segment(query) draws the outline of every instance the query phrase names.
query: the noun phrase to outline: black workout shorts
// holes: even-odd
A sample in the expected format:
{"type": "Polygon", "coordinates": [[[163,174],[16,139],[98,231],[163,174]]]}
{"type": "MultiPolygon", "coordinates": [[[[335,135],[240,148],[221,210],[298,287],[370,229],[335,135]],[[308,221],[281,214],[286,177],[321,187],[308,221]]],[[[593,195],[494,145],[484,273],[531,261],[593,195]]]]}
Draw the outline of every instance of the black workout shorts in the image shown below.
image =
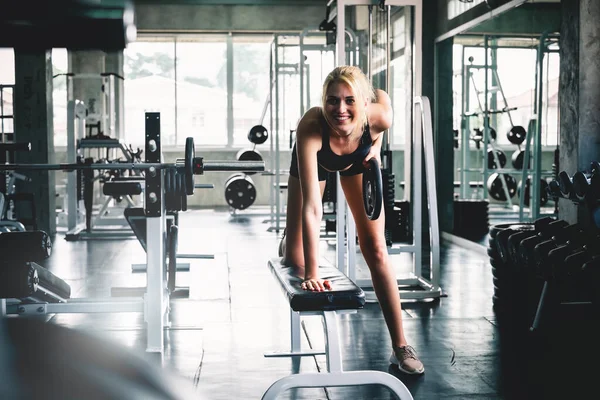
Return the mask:
{"type": "MultiPolygon", "coordinates": [[[[365,168],[361,160],[360,160],[353,163],[350,168],[344,171],[340,171],[340,176],[351,176],[360,174],[364,172],[365,168]]],[[[296,146],[294,143],[292,154],[290,169],[290,175],[295,177],[299,179],[298,164],[296,146]]],[[[318,163],[318,180],[323,181],[327,180],[328,174],[333,172],[327,170],[318,163]]]]}

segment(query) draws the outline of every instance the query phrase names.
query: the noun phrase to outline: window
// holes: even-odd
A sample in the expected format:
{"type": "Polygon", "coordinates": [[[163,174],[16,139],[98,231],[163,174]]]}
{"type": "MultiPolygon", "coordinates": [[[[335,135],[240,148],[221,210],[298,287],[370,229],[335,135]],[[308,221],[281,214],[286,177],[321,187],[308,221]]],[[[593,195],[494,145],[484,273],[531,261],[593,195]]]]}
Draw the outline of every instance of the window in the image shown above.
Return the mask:
{"type": "Polygon", "coordinates": [[[125,133],[122,140],[135,146],[144,146],[145,118],[145,112],[160,112],[161,120],[161,140],[163,146],[175,144],[176,133],[175,118],[176,114],[175,99],[175,43],[173,39],[169,41],[142,41],[129,44],[124,53],[124,73],[125,133]]]}
{"type": "MultiPolygon", "coordinates": [[[[66,78],[62,74],[67,72],[68,68],[68,56],[66,48],[52,50],[53,77],[53,112],[54,134],[54,142],[55,146],[66,146],[66,134],[67,118],[66,107],[67,101],[66,78]]],[[[9,86],[3,85],[15,85],[15,61],[14,50],[11,48],[0,48],[0,84],[1,98],[0,115],[12,115],[13,109],[13,89],[9,86]]],[[[2,118],[0,122],[0,133],[13,133],[14,129],[12,118],[2,118]]]]}
{"type": "Polygon", "coordinates": [[[468,0],[470,1],[462,0],[448,0],[448,19],[450,20],[456,17],[479,4],[483,3],[486,0],[468,0]]]}
{"type": "Polygon", "coordinates": [[[175,42],[176,58],[176,96],[177,122],[176,145],[184,145],[186,137],[193,137],[196,144],[225,146],[228,140],[227,127],[227,49],[226,37],[222,35],[206,35],[201,37],[177,38],[175,42]],[[194,128],[194,116],[202,115],[202,128],[194,128]]]}
{"type": "Polygon", "coordinates": [[[258,35],[260,36],[244,36],[234,37],[233,45],[233,146],[249,146],[247,134],[254,125],[261,124],[269,129],[270,117],[266,104],[269,99],[270,89],[269,75],[270,55],[270,44],[272,36],[258,35]],[[263,109],[265,114],[263,119],[263,109]]]}
{"type": "Polygon", "coordinates": [[[14,126],[12,117],[13,113],[13,90],[15,81],[14,62],[14,53],[12,49],[6,48],[0,48],[0,116],[5,117],[6,118],[0,118],[0,142],[10,141],[14,140],[14,126]]]}
{"type": "MultiPolygon", "coordinates": [[[[192,136],[198,145],[225,146],[231,143],[235,146],[248,145],[247,134],[251,127],[259,123],[270,88],[269,81],[270,46],[272,35],[236,35],[229,41],[227,34],[208,35],[187,35],[152,37],[141,37],[138,42],[130,44],[124,53],[125,63],[125,84],[126,142],[143,144],[144,121],[143,114],[147,111],[157,111],[161,113],[161,131],[164,145],[184,145],[186,137],[192,136]],[[231,93],[228,83],[228,64],[233,72],[231,93]],[[228,43],[232,43],[232,59],[228,59],[228,43]],[[228,118],[232,118],[233,132],[228,131],[228,118]],[[229,116],[228,107],[233,103],[233,115],[229,116]]],[[[269,124],[268,114],[262,124],[269,124]]]]}
{"type": "MultiPolygon", "coordinates": [[[[490,116],[490,127],[497,132],[497,144],[510,145],[506,135],[513,125],[520,125],[527,129],[531,118],[535,113],[537,46],[529,40],[527,48],[516,48],[517,41],[513,41],[511,46],[499,47],[488,52],[488,70],[487,77],[488,83],[487,108],[492,112],[490,116]]],[[[454,44],[454,129],[460,129],[466,122],[471,131],[475,129],[483,129],[484,122],[482,112],[485,108],[485,95],[486,75],[484,67],[486,54],[483,47],[454,44]]],[[[558,137],[558,92],[559,58],[557,53],[545,54],[544,65],[543,99],[541,111],[542,123],[542,145],[556,145],[558,137]]]]}
{"type": "Polygon", "coordinates": [[[67,104],[68,100],[67,95],[67,78],[64,74],[68,72],[68,51],[64,48],[52,49],[53,79],[53,113],[54,143],[55,146],[67,146],[67,104]]]}
{"type": "Polygon", "coordinates": [[[0,84],[9,85],[14,85],[15,81],[15,67],[14,52],[12,48],[0,48],[0,84]]]}
{"type": "Polygon", "coordinates": [[[403,7],[397,13],[392,16],[391,24],[392,30],[392,41],[391,46],[392,54],[390,78],[390,95],[394,112],[393,124],[390,130],[390,143],[393,148],[406,148],[406,137],[411,138],[413,105],[411,100],[413,96],[413,77],[412,67],[413,61],[412,50],[410,44],[410,39],[412,30],[409,16],[411,11],[411,7],[403,7]]]}

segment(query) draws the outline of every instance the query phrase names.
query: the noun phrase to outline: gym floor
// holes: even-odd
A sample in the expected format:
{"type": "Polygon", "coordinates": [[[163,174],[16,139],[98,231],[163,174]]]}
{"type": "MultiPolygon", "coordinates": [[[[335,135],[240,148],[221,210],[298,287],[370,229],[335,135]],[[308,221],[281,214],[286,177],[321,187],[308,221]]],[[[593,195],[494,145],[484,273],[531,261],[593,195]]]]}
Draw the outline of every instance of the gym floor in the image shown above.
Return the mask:
{"type": "MultiPolygon", "coordinates": [[[[340,317],[344,370],[370,369],[390,372],[404,382],[416,399],[513,399],[592,398],[598,351],[596,343],[597,326],[584,305],[557,312],[558,323],[547,323],[536,335],[528,334],[524,323],[499,323],[492,304],[493,289],[491,268],[484,247],[470,249],[444,241],[441,250],[441,285],[445,296],[434,302],[403,302],[405,331],[409,342],[415,347],[427,370],[423,376],[406,376],[388,363],[390,341],[378,303],[369,303],[357,313],[340,317]]],[[[213,254],[215,259],[179,260],[191,263],[190,272],[177,272],[178,286],[189,286],[190,298],[172,300],[172,328],[165,333],[164,368],[188,381],[201,399],[258,399],[274,381],[297,370],[314,372],[325,369],[324,356],[305,357],[295,362],[289,358],[263,358],[265,352],[289,349],[289,305],[267,267],[267,260],[276,256],[279,234],[268,232],[268,209],[230,214],[228,210],[193,210],[180,214],[179,253],[213,254]]],[[[137,240],[94,240],[67,242],[60,232],[54,240],[53,255],[43,264],[71,285],[73,297],[99,298],[110,296],[111,286],[145,286],[145,273],[132,273],[130,265],[145,262],[145,253],[137,240]]],[[[99,334],[144,354],[145,332],[141,313],[117,314],[55,314],[50,322],[99,334]]],[[[283,399],[389,399],[393,397],[384,387],[368,386],[359,388],[300,389],[288,391],[283,399]]],[[[324,344],[320,319],[307,317],[304,326],[303,346],[317,348],[324,344]]],[[[409,255],[402,254],[390,256],[399,276],[410,270],[409,255]]],[[[335,247],[322,241],[321,257],[332,264],[335,257],[335,247]]],[[[369,273],[359,255],[359,278],[369,273]]]]}

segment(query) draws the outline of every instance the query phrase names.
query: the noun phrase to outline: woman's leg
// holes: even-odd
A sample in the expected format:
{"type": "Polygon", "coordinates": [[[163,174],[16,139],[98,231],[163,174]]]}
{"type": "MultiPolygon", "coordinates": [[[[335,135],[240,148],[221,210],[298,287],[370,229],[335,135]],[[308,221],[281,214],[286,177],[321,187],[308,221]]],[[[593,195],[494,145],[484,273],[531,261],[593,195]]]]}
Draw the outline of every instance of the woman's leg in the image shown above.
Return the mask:
{"type": "Polygon", "coordinates": [[[396,277],[387,252],[387,247],[384,235],[385,221],[385,214],[383,209],[378,220],[372,221],[367,218],[362,198],[362,174],[341,177],[342,188],[355,221],[361,251],[370,269],[373,286],[391,337],[393,352],[389,362],[396,364],[403,372],[411,374],[421,374],[425,371],[423,365],[417,357],[413,348],[407,344],[403,329],[400,297],[396,277]]]}
{"type": "MultiPolygon", "coordinates": [[[[288,180],[287,198],[286,221],[284,233],[280,247],[283,252],[284,262],[297,266],[304,267],[304,260],[302,234],[302,193],[299,179],[291,175],[288,180]]],[[[320,181],[321,197],[323,194],[326,181],[320,181]]]]}
{"type": "Polygon", "coordinates": [[[355,222],[361,251],[370,270],[373,286],[391,336],[392,344],[397,347],[405,346],[407,341],[404,335],[402,320],[400,297],[396,277],[389,258],[384,234],[385,220],[385,214],[383,208],[380,217],[376,220],[372,221],[367,218],[362,198],[362,174],[350,176],[342,176],[341,181],[343,190],[355,222]]]}

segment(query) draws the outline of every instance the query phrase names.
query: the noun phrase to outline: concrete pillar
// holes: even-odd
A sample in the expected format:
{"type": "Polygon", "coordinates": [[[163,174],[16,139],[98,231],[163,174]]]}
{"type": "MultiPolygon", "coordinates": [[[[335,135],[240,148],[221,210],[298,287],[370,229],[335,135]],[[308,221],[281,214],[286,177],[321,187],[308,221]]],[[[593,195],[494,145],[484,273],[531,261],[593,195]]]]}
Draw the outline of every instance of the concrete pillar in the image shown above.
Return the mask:
{"type": "MultiPolygon", "coordinates": [[[[559,93],[560,111],[560,170],[566,170],[571,176],[578,170],[589,171],[590,161],[600,160],[600,66],[597,61],[600,57],[600,43],[597,39],[600,35],[600,25],[596,22],[600,16],[600,3],[594,0],[575,0],[561,3],[562,13],[560,48],[560,89],[559,93]]],[[[571,223],[579,222],[585,224],[590,223],[590,217],[585,207],[579,207],[566,200],[559,200],[559,217],[571,223]]]]}
{"type": "Polygon", "coordinates": [[[93,135],[97,135],[101,133],[108,134],[107,127],[107,122],[105,118],[105,100],[102,88],[103,86],[103,79],[101,74],[105,72],[105,53],[98,50],[91,50],[87,51],[76,51],[70,52],[70,59],[69,71],[75,75],[72,78],[73,94],[75,99],[83,101],[87,107],[86,130],[86,136],[93,135]],[[97,125],[100,121],[99,130],[97,125]]]}
{"type": "Polygon", "coordinates": [[[452,86],[453,82],[453,39],[450,38],[436,44],[435,63],[436,72],[435,81],[434,131],[437,191],[440,231],[453,232],[454,210],[454,151],[450,151],[454,146],[453,119],[452,108],[453,96],[452,86]]]}
{"type": "MultiPolygon", "coordinates": [[[[51,51],[25,51],[15,50],[15,72],[14,117],[16,142],[31,142],[31,152],[16,152],[15,163],[55,163],[54,154],[53,105],[52,99],[53,89],[51,51]]],[[[53,171],[29,171],[25,174],[31,178],[30,182],[17,182],[17,193],[30,193],[34,204],[29,205],[27,201],[22,200],[17,203],[16,210],[18,219],[25,218],[32,216],[28,208],[32,205],[35,209],[35,223],[38,229],[43,230],[53,236],[56,232],[56,196],[53,171]]]]}

